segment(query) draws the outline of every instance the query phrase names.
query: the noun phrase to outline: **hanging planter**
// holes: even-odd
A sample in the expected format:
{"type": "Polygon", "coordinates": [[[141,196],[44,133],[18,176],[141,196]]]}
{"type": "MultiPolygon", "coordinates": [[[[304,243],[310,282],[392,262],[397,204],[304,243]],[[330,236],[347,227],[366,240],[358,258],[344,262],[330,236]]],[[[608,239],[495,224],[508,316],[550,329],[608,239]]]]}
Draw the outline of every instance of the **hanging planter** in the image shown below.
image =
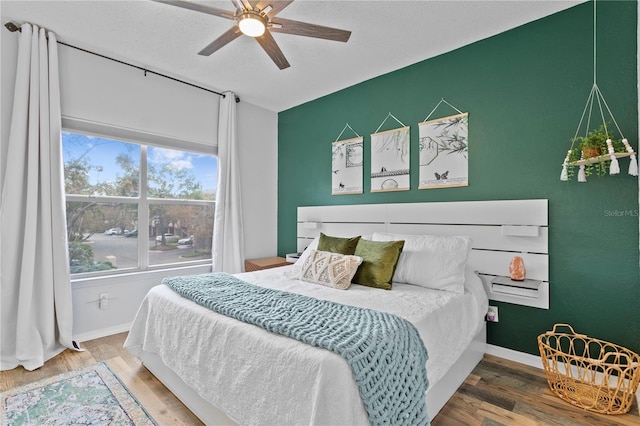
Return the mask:
{"type": "MultiPolygon", "coordinates": [[[[565,160],[567,171],[567,180],[569,180],[575,175],[575,171],[578,170],[578,182],[585,182],[587,177],[592,175],[603,176],[610,174],[618,174],[620,171],[618,160],[620,158],[634,156],[634,151],[629,145],[627,139],[615,139],[613,134],[603,124],[598,128],[589,132],[584,136],[578,136],[573,139],[573,146],[569,151],[565,160]]],[[[634,158],[630,163],[630,174],[637,175],[637,163],[634,158]],[[636,166],[635,170],[632,169],[635,164],[636,166]]]]}
{"type": "Polygon", "coordinates": [[[620,174],[619,158],[630,157],[628,173],[634,176],[638,176],[638,164],[635,152],[623,134],[596,82],[596,0],[594,0],[594,20],[593,24],[594,32],[593,49],[594,81],[579,123],[570,148],[562,165],[561,180],[566,181],[571,179],[578,170],[578,182],[586,182],[588,176],[595,174],[599,176],[620,174]],[[594,100],[599,111],[599,118],[603,121],[599,128],[592,129],[591,124],[591,117],[594,112],[594,100]],[[619,134],[619,139],[615,139],[613,133],[609,131],[608,126],[612,121],[619,134]],[[586,119],[583,136],[578,136],[582,129],[586,119]],[[605,119],[605,111],[610,120],[605,119]]]}
{"type": "Polygon", "coordinates": [[[565,181],[573,179],[577,169],[578,182],[586,182],[588,177],[592,175],[602,176],[620,174],[620,168],[618,158],[630,157],[628,173],[634,176],[638,176],[638,164],[634,150],[622,133],[608,107],[595,82],[588,100],[570,149],[568,151],[563,164],[561,175],[561,180],[565,181]],[[586,132],[585,136],[578,136],[587,111],[592,112],[594,97],[598,102],[602,124],[597,128],[589,132],[591,117],[587,116],[586,132]],[[607,126],[602,105],[604,105],[621,138],[616,139],[607,126]]]}

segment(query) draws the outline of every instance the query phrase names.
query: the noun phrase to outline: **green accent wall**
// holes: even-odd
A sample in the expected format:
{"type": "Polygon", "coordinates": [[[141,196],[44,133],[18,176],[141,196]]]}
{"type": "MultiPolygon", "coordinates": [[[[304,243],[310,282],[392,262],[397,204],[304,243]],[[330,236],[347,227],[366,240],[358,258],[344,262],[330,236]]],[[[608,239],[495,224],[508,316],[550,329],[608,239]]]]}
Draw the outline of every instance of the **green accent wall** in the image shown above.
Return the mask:
{"type": "MultiPolygon", "coordinates": [[[[626,174],[628,160],[620,160],[622,175],[591,178],[588,183],[560,182],[561,164],[575,132],[593,81],[593,3],[586,3],[439,56],[378,77],[279,113],[278,122],[278,254],[296,252],[296,208],[300,206],[544,198],[549,200],[550,310],[499,303],[500,323],[488,323],[488,343],[538,355],[536,336],[558,323],[571,323],[578,332],[611,341],[640,353],[640,295],[638,217],[638,179],[626,174]],[[423,120],[442,98],[469,114],[469,187],[418,190],[418,122],[423,120]],[[370,136],[390,112],[411,129],[411,191],[370,193],[370,136]],[[331,196],[331,145],[347,122],[365,139],[364,194],[331,196]]],[[[637,65],[637,1],[598,1],[598,84],[623,132],[637,151],[638,132],[637,65]]],[[[450,115],[455,111],[442,103],[432,118],[450,115]]],[[[382,130],[395,127],[390,118],[382,130]]]]}

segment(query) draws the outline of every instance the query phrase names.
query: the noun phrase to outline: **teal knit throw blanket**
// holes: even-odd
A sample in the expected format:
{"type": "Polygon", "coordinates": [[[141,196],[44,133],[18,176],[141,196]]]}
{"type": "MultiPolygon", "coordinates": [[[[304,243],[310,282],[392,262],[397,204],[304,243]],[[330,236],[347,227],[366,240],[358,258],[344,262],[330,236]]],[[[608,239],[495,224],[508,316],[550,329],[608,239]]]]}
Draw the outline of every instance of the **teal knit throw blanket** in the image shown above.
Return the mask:
{"type": "Polygon", "coordinates": [[[265,288],[248,283],[226,273],[206,274],[165,278],[162,282],[179,294],[216,312],[241,321],[259,326],[271,332],[294,338],[308,344],[333,351],[345,358],[351,368],[371,425],[429,425],[426,408],[425,392],[428,384],[426,371],[427,351],[415,327],[409,321],[392,314],[317,299],[297,294],[265,288]]]}

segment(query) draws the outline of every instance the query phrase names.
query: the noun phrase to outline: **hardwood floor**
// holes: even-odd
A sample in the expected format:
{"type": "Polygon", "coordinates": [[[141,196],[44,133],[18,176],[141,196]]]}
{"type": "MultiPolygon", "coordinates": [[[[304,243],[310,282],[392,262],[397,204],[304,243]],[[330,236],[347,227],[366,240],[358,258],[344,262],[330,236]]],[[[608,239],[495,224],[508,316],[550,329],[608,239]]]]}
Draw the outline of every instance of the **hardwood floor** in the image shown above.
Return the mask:
{"type": "MultiPolygon", "coordinates": [[[[466,425],[497,426],[502,425],[559,425],[563,426],[620,425],[640,426],[640,417],[637,400],[629,413],[621,416],[599,415],[574,407],[554,396],[548,389],[544,371],[496,357],[487,355],[432,422],[433,426],[466,425]]],[[[82,343],[85,352],[66,351],[48,362],[40,369],[30,372],[21,368],[0,372],[0,391],[36,381],[64,372],[78,369],[104,360],[160,425],[203,425],[198,419],[129,353],[122,348],[127,333],[122,333],[82,343]]]]}
{"type": "Polygon", "coordinates": [[[204,425],[194,415],[149,372],[142,366],[141,362],[122,347],[128,333],[121,333],[111,336],[80,343],[85,352],[66,351],[45,363],[40,369],[29,372],[20,367],[12,370],[0,372],[0,391],[40,380],[60,373],[77,369],[99,362],[104,361],[127,387],[159,425],[204,425]]]}
{"type": "Polygon", "coordinates": [[[432,422],[432,426],[469,425],[493,426],[498,425],[520,425],[597,426],[619,425],[640,426],[640,417],[637,398],[628,414],[622,415],[604,415],[594,413],[575,407],[555,396],[550,390],[543,370],[489,355],[485,357],[432,422]]]}

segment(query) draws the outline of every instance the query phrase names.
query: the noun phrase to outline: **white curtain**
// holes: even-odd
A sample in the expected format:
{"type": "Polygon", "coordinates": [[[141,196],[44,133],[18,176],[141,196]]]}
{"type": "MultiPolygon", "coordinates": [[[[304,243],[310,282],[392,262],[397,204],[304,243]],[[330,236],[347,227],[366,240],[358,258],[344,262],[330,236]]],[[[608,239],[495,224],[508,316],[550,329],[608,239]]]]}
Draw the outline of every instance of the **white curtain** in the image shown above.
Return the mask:
{"type": "Polygon", "coordinates": [[[213,271],[232,273],[244,272],[244,236],[242,214],[240,175],[236,133],[236,108],[235,95],[231,92],[226,92],[224,97],[220,98],[218,140],[218,185],[217,190],[213,237],[213,271]]]}
{"type": "Polygon", "coordinates": [[[72,335],[72,302],[67,250],[63,165],[61,143],[61,123],[57,44],[55,34],[24,23],[20,35],[12,119],[0,209],[1,251],[0,265],[1,347],[0,370],[11,369],[21,365],[28,370],[36,369],[66,348],[73,348],[72,335]]]}

